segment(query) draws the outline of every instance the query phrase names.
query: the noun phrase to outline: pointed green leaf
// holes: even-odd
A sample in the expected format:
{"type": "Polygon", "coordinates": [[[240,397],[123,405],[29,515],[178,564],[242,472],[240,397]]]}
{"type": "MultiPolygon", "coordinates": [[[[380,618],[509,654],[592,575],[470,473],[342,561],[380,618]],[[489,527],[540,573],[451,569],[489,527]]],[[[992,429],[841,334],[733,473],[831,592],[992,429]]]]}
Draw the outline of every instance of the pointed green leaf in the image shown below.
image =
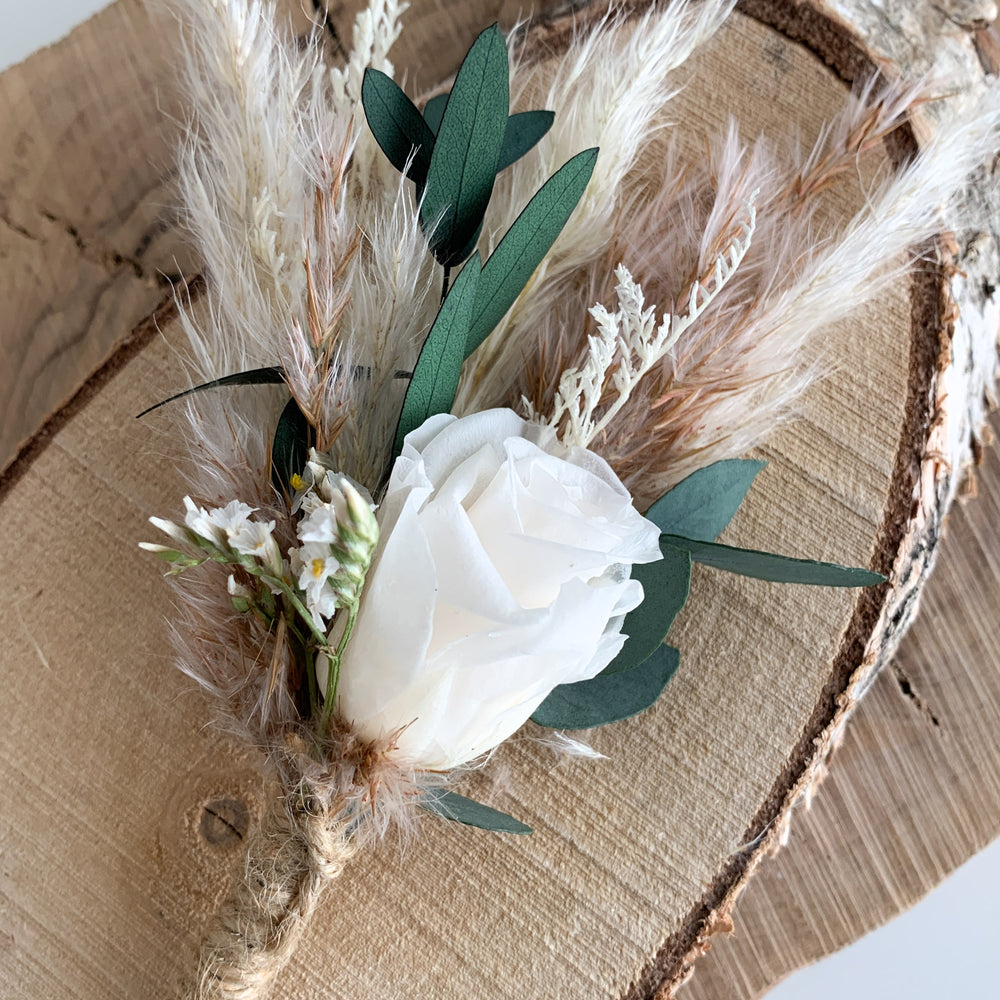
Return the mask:
{"type": "Polygon", "coordinates": [[[693,561],[732,573],[774,582],[834,587],[862,587],[876,585],[887,580],[883,575],[861,568],[845,567],[837,564],[806,560],[685,538],[671,534],[662,534],[661,547],[671,546],[688,551],[693,561]]]}
{"type": "Polygon", "coordinates": [[[450,289],[441,307],[422,348],[403,402],[394,442],[394,457],[400,453],[406,434],[420,426],[429,416],[449,411],[454,400],[464,357],[464,348],[480,270],[480,259],[477,252],[465,265],[450,289]]]}
{"type": "Polygon", "coordinates": [[[559,169],[538,191],[512,225],[483,267],[466,352],[470,355],[502,319],[562,230],[581,197],[594,169],[598,152],[597,147],[577,154],[559,169]]]}
{"type": "Polygon", "coordinates": [[[554,112],[542,110],[516,113],[507,119],[503,143],[497,167],[498,173],[510,166],[533,148],[550,129],[554,120],[554,112]]]}
{"type": "Polygon", "coordinates": [[[764,461],[735,459],[719,461],[695,472],[676,485],[649,508],[645,516],[658,526],[664,533],[680,535],[690,539],[713,542],[732,519],[757,475],[766,464],[764,461]]]}
{"type": "Polygon", "coordinates": [[[621,631],[628,636],[621,651],[601,673],[610,674],[632,669],[646,660],[663,642],[675,618],[687,600],[691,575],[691,559],[687,552],[664,545],[662,559],[658,562],[632,565],[631,577],[640,581],[643,587],[644,597],[642,603],[625,617],[621,631]]]}
{"type": "Polygon", "coordinates": [[[280,415],[273,440],[271,455],[271,473],[272,485],[280,495],[289,498],[295,493],[290,483],[292,476],[302,472],[308,459],[309,448],[315,444],[315,432],[295,400],[291,398],[280,415]]]}
{"type": "MultiPolygon", "coordinates": [[[[222,387],[283,384],[287,381],[284,371],[280,366],[272,366],[228,375],[203,383],[171,396],[157,403],[138,414],[136,418],[140,418],[167,404],[206,390],[222,387]]],[[[354,380],[370,379],[372,375],[372,367],[357,365],[351,369],[354,380]]],[[[393,379],[410,379],[412,372],[398,370],[393,373],[393,379]]]]}
{"type": "Polygon", "coordinates": [[[562,729],[584,729],[604,725],[634,716],[653,705],[678,667],[680,655],[673,647],[661,645],[643,663],[627,671],[610,674],[601,674],[590,680],[556,687],[532,716],[533,721],[544,727],[562,729]]]}
{"type": "Polygon", "coordinates": [[[423,115],[425,121],[432,132],[436,136],[439,130],[440,124],[449,95],[448,93],[443,93],[435,96],[428,100],[424,108],[423,115]]]}
{"type": "Polygon", "coordinates": [[[460,263],[462,250],[467,247],[483,219],[493,187],[509,110],[509,75],[506,44],[498,27],[494,25],[480,34],[470,49],[459,71],[443,113],[431,156],[420,213],[421,225],[430,236],[431,248],[437,260],[445,267],[460,263]]]}
{"type": "MultiPolygon", "coordinates": [[[[550,129],[554,121],[554,112],[543,110],[535,110],[515,114],[508,117],[505,127],[503,141],[497,167],[497,173],[501,172],[519,159],[538,143],[550,129]]],[[[423,111],[423,118],[434,135],[437,135],[449,95],[445,93],[434,96],[428,100],[423,111]]]]}
{"type": "Polygon", "coordinates": [[[142,417],[167,404],[205,390],[221,387],[272,384],[280,384],[286,381],[283,369],[279,366],[272,366],[228,375],[203,383],[171,396],[157,403],[138,414],[137,419],[142,417]]]}
{"type": "Polygon", "coordinates": [[[368,123],[378,144],[394,167],[403,172],[420,187],[425,183],[434,145],[434,135],[416,107],[392,79],[380,71],[369,68],[365,70],[362,86],[362,101],[368,123]]]}
{"type": "Polygon", "coordinates": [[[491,831],[524,835],[533,833],[532,828],[505,813],[482,804],[456,793],[440,789],[433,789],[426,792],[419,803],[422,807],[449,820],[491,831]]]}

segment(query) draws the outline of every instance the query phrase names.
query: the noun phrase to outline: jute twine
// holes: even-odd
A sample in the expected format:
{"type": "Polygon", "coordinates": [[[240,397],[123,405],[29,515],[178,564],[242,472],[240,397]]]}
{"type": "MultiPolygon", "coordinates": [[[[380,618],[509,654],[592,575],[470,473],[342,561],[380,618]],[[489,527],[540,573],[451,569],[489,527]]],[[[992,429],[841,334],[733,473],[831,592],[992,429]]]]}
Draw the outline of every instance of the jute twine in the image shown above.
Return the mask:
{"type": "Polygon", "coordinates": [[[329,797],[306,776],[296,764],[291,755],[284,761],[286,796],[269,811],[252,838],[245,871],[219,915],[203,947],[200,984],[195,996],[199,1000],[258,1000],[265,997],[279,972],[291,957],[325,886],[339,876],[357,848],[347,831],[341,811],[329,803],[329,797]],[[290,784],[288,770],[298,774],[298,780],[290,784]]]}

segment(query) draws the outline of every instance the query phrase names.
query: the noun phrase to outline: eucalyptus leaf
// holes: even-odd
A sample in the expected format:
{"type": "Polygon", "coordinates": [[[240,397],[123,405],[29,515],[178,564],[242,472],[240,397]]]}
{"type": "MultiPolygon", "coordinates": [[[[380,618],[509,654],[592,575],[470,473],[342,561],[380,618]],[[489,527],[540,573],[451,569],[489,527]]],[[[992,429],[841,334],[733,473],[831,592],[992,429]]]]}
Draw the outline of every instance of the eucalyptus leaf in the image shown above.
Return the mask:
{"type": "Polygon", "coordinates": [[[291,397],[280,415],[273,440],[271,452],[271,474],[272,484],[278,493],[287,498],[291,497],[294,491],[291,485],[292,476],[302,472],[308,459],[309,448],[315,444],[315,432],[295,400],[291,397]]]}
{"type": "MultiPolygon", "coordinates": [[[[420,212],[421,227],[430,235],[430,246],[438,262],[447,267],[462,262],[460,254],[468,245],[482,222],[493,188],[509,110],[509,74],[506,44],[497,24],[479,34],[463,61],[444,110],[431,154],[420,212]]],[[[422,126],[431,132],[422,117],[422,126]]]]}
{"type": "Polygon", "coordinates": [[[503,812],[484,805],[466,797],[450,791],[439,789],[433,789],[426,792],[419,802],[420,806],[449,820],[490,831],[525,835],[533,832],[531,827],[503,812]]]}
{"type": "Polygon", "coordinates": [[[632,565],[631,577],[642,583],[644,596],[642,603],[625,617],[621,631],[628,636],[622,649],[612,662],[601,672],[605,675],[630,670],[645,661],[663,642],[675,618],[687,600],[691,575],[691,559],[686,551],[664,546],[662,559],[652,563],[632,565]]]}
{"type": "Polygon", "coordinates": [[[663,533],[680,535],[690,539],[713,542],[732,519],[757,475],[767,465],[764,461],[733,459],[717,462],[697,471],[681,481],[650,507],[645,516],[659,527],[663,533]]]}
{"type": "MultiPolygon", "coordinates": [[[[504,135],[496,173],[501,172],[519,159],[538,143],[550,129],[554,121],[554,112],[545,110],[534,110],[514,114],[508,117],[505,127],[504,135]]],[[[428,100],[423,111],[423,118],[436,137],[449,95],[445,93],[434,96],[428,100]]]]}
{"type": "Polygon", "coordinates": [[[369,126],[378,144],[394,167],[415,182],[419,189],[424,185],[430,164],[435,141],[433,132],[412,102],[392,79],[380,71],[369,68],[364,73],[362,85],[362,103],[369,126]]]}
{"type": "Polygon", "coordinates": [[[531,718],[541,726],[559,729],[582,729],[605,725],[636,715],[653,705],[678,667],[680,656],[679,651],[667,645],[661,645],[645,661],[630,670],[611,674],[601,673],[593,679],[556,687],[534,713],[531,718]]]}
{"type": "Polygon", "coordinates": [[[886,576],[861,568],[846,567],[836,564],[793,558],[776,554],[732,547],[720,544],[685,538],[671,534],[662,534],[660,540],[661,548],[672,547],[688,550],[693,561],[721,570],[768,581],[832,587],[865,587],[885,582],[886,576]]]}
{"type": "Polygon", "coordinates": [[[210,389],[229,386],[240,386],[270,384],[283,384],[286,380],[283,369],[279,366],[273,366],[227,375],[198,385],[171,396],[157,403],[138,414],[137,419],[142,417],[169,403],[179,400],[196,393],[210,389]]]}
{"type": "Polygon", "coordinates": [[[543,110],[535,110],[513,114],[507,120],[502,147],[497,167],[497,173],[501,172],[519,159],[538,143],[550,129],[554,121],[554,112],[543,110]]]}
{"type": "Polygon", "coordinates": [[[562,230],[580,199],[593,172],[598,152],[596,147],[575,155],[541,187],[515,221],[484,265],[479,283],[466,354],[471,354],[500,322],[562,230]]]}
{"type": "Polygon", "coordinates": [[[436,136],[439,129],[442,116],[449,97],[449,93],[443,93],[430,98],[425,105],[423,113],[423,118],[432,132],[436,136]]]}
{"type": "Polygon", "coordinates": [[[406,434],[420,426],[429,416],[449,411],[455,398],[464,357],[464,350],[480,269],[480,258],[476,252],[463,268],[447,294],[421,350],[403,402],[394,442],[394,457],[400,453],[406,434]]]}

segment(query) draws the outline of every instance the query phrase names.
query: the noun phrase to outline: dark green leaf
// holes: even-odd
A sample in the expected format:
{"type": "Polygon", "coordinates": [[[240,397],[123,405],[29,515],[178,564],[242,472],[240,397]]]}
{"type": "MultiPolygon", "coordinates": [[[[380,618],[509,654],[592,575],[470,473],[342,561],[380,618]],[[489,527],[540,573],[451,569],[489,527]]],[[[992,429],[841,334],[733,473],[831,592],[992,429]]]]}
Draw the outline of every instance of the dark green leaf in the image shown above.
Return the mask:
{"type": "Polygon", "coordinates": [[[424,108],[423,115],[425,121],[435,137],[439,129],[442,116],[449,97],[449,93],[443,93],[429,99],[424,108]]]}
{"type": "Polygon", "coordinates": [[[663,642],[672,624],[688,597],[691,573],[691,560],[687,552],[665,546],[663,550],[663,559],[653,563],[632,565],[631,577],[642,582],[644,594],[643,602],[625,617],[621,631],[628,636],[621,651],[602,673],[611,674],[629,670],[644,662],[663,642]]]}
{"type": "Polygon", "coordinates": [[[514,114],[507,119],[502,147],[497,167],[498,173],[510,166],[524,155],[540,141],[553,125],[554,113],[550,111],[537,110],[514,114]]]}
{"type": "Polygon", "coordinates": [[[362,101],[368,123],[377,142],[389,160],[397,170],[403,172],[420,187],[425,183],[434,145],[434,135],[416,107],[392,79],[380,71],[369,68],[365,70],[362,86],[362,101]]]}
{"type": "MultiPolygon", "coordinates": [[[[165,405],[201,391],[220,387],[274,384],[282,384],[287,381],[284,371],[280,366],[273,366],[224,376],[196,386],[161,401],[138,414],[137,419],[165,405]]],[[[352,367],[352,377],[356,380],[372,378],[372,367],[357,365],[352,367]]],[[[413,373],[397,369],[393,374],[393,379],[409,379],[413,373]]]]}
{"type": "Polygon", "coordinates": [[[532,833],[532,829],[527,825],[504,813],[456,793],[440,789],[433,789],[426,792],[419,803],[422,807],[449,820],[491,831],[524,835],[532,833]]]}
{"type": "Polygon", "coordinates": [[[406,434],[418,427],[431,415],[448,412],[454,400],[464,357],[464,348],[480,270],[480,259],[477,252],[467,263],[447,294],[422,348],[403,402],[394,442],[394,456],[399,454],[406,434]]]}
{"type": "Polygon", "coordinates": [[[467,246],[482,222],[493,187],[509,110],[509,76],[506,45],[498,27],[494,25],[480,34],[470,49],[458,73],[440,123],[427,171],[426,185],[420,211],[421,225],[430,236],[431,248],[437,260],[446,267],[462,262],[461,251],[467,246]]]}
{"type": "Polygon", "coordinates": [[[664,533],[680,535],[690,539],[713,542],[733,517],[757,475],[766,464],[762,461],[733,459],[716,462],[688,476],[653,504],[646,513],[646,517],[657,525],[664,533]]]}
{"type": "Polygon", "coordinates": [[[864,587],[884,582],[886,578],[882,575],[862,568],[845,567],[837,564],[806,560],[685,538],[671,534],[662,534],[660,547],[671,546],[687,550],[693,561],[732,573],[774,582],[836,587],[864,587]]]}
{"type": "Polygon", "coordinates": [[[142,417],[169,403],[176,401],[201,391],[220,387],[271,384],[280,384],[286,381],[283,369],[279,365],[232,374],[221,377],[188,389],[167,398],[148,408],[137,415],[137,419],[142,417]]]}
{"type": "Polygon", "coordinates": [[[582,729],[605,725],[636,715],[653,705],[678,667],[680,655],[677,649],[662,644],[644,662],[630,670],[611,674],[601,674],[590,680],[556,687],[532,716],[533,721],[545,727],[563,729],[582,729]]]}
{"type": "Polygon", "coordinates": [[[597,147],[577,154],[559,169],[538,191],[512,225],[483,267],[466,352],[470,355],[502,319],[558,236],[580,199],[593,171],[598,152],[597,147]]]}
{"type": "Polygon", "coordinates": [[[272,484],[277,492],[287,499],[295,492],[291,486],[291,477],[302,472],[307,462],[309,448],[315,445],[315,432],[293,397],[288,402],[280,415],[273,440],[271,456],[272,465],[271,472],[272,484]]]}
{"type": "Polygon", "coordinates": [[[464,259],[470,256],[476,248],[482,231],[482,222],[479,227],[473,235],[467,245],[459,251],[457,255],[458,259],[464,259]]]}

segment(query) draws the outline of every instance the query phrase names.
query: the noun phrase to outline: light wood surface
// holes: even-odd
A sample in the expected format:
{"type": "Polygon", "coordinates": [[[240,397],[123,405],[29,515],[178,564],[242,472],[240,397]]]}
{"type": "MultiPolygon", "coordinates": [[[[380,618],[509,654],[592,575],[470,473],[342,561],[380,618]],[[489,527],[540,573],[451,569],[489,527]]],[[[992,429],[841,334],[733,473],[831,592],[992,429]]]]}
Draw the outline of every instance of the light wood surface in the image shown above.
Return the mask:
{"type": "MultiPolygon", "coordinates": [[[[706,933],[729,925],[711,901],[729,904],[765,841],[774,831],[821,756],[802,750],[802,731],[828,742],[835,734],[838,691],[828,689],[841,635],[856,610],[852,596],[783,591],[699,574],[695,602],[679,629],[686,665],[658,709],[594,740],[613,762],[559,761],[533,744],[517,740],[477,781],[491,801],[532,821],[539,834],[519,843],[432,825],[403,858],[389,849],[356,864],[327,901],[280,990],[291,996],[649,996],[679,980],[706,933]],[[751,624],[734,636],[721,626],[720,608],[738,608],[751,624]],[[789,621],[809,623],[798,635],[780,627],[789,621]]],[[[21,996],[177,996],[194,970],[197,942],[240,856],[241,836],[268,794],[253,754],[204,727],[209,707],[170,667],[159,576],[134,551],[148,515],[180,495],[167,419],[142,428],[130,418],[174,372],[164,343],[146,333],[115,375],[51,429],[50,444],[10,477],[1,503],[10,544],[0,558],[11,722],[0,763],[8,787],[32,788],[5,817],[0,840],[6,859],[0,969],[21,996]],[[73,525],[72,541],[53,526],[73,525]]],[[[880,368],[883,438],[859,431],[851,381],[829,383],[806,403],[804,423],[781,433],[765,449],[772,464],[728,538],[848,562],[868,562],[884,524],[897,461],[912,349],[908,288],[835,334],[846,356],[888,357],[880,368]],[[864,501],[838,493],[838,468],[870,469],[864,501]],[[838,449],[816,447],[816,434],[833,426],[838,449]]],[[[843,86],[812,54],[751,19],[738,16],[698,65],[730,107],[766,129],[785,125],[793,110],[808,135],[842,98],[843,86]],[[761,67],[753,88],[746,88],[748,67],[761,67]]],[[[859,916],[843,921],[843,936],[887,917],[930,885],[947,865],[908,851],[913,876],[900,888],[880,859],[892,834],[905,842],[917,827],[878,823],[875,770],[869,766],[845,779],[866,810],[831,796],[836,817],[872,818],[859,837],[865,856],[818,867],[804,818],[797,817],[791,846],[775,861],[824,871],[788,898],[808,900],[822,884],[882,885],[870,901],[847,889],[859,916]]],[[[15,447],[125,333],[132,306],[113,296],[117,313],[100,331],[103,341],[70,310],[54,328],[44,378],[31,368],[32,323],[3,328],[13,386],[51,382],[49,401],[38,409],[10,406],[15,447]]],[[[740,975],[758,992],[790,965],[751,961],[738,945],[786,927],[788,962],[817,954],[836,937],[796,936],[791,902],[775,920],[776,890],[754,897],[755,879],[737,916],[743,931],[707,960],[702,996],[723,996],[740,975]]],[[[914,699],[887,699],[875,744],[883,754],[920,754],[944,793],[952,784],[938,743],[910,722],[914,699]]],[[[151,37],[147,20],[123,2],[83,30],[120,45],[151,37]]],[[[955,857],[976,847],[996,824],[996,810],[979,812],[969,786],[967,835],[926,857],[955,857]]],[[[73,261],[13,253],[16,266],[76,274],[84,291],[97,281],[77,241],[73,261]]],[[[458,25],[449,38],[432,37],[406,58],[425,66],[429,50],[458,57],[469,40],[458,25]]],[[[157,172],[149,168],[134,179],[144,211],[163,212],[157,172]]],[[[138,101],[135,69],[117,85],[119,102],[138,101]]],[[[23,316],[46,309],[28,281],[23,316]]],[[[685,118],[701,115],[697,82],[688,91],[685,118]]],[[[0,189],[10,204],[23,188],[14,171],[0,189]]],[[[847,211],[859,194],[843,190],[831,211],[847,211]]],[[[155,91],[164,69],[143,63],[155,91]]],[[[892,684],[895,674],[884,673],[868,699],[892,684]]],[[[121,206],[107,166],[108,202],[121,206]]],[[[858,664],[834,669],[843,686],[858,664]]],[[[3,84],[16,95],[22,66],[3,84]]]]}
{"type": "Polygon", "coordinates": [[[978,495],[952,509],[937,566],[921,597],[921,612],[890,666],[880,675],[854,713],[810,809],[795,819],[787,846],[763,863],[735,909],[735,933],[714,940],[711,952],[698,963],[696,975],[678,996],[683,1000],[739,1000],[760,996],[784,975],[847,944],[911,906],[965,860],[996,837],[1000,828],[1000,691],[996,629],[1000,616],[1000,545],[995,528],[1000,521],[1000,452],[994,435],[1000,427],[1000,417],[994,415],[982,465],[974,475],[978,495]]]}

